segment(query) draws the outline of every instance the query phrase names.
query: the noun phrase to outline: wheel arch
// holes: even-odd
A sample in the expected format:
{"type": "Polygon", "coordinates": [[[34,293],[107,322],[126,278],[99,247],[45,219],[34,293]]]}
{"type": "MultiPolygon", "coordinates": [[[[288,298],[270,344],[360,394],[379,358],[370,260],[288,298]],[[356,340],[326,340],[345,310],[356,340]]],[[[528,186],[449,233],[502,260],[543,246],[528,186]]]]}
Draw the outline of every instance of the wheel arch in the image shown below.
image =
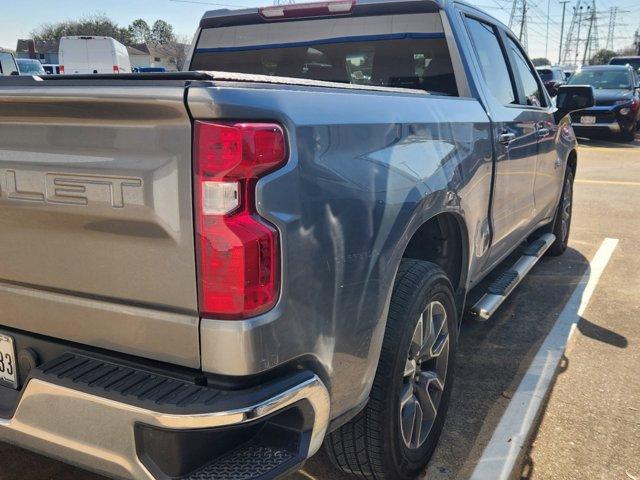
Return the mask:
{"type": "Polygon", "coordinates": [[[434,215],[416,225],[407,236],[407,241],[401,256],[398,260],[398,267],[401,260],[407,258],[431,262],[441,267],[447,275],[453,286],[458,312],[462,311],[466,289],[468,270],[468,255],[469,247],[468,232],[463,217],[457,212],[444,211],[434,215]]]}
{"type": "Polygon", "coordinates": [[[575,175],[577,168],[577,153],[576,149],[572,149],[568,154],[567,159],[567,168],[571,168],[575,175]]]}

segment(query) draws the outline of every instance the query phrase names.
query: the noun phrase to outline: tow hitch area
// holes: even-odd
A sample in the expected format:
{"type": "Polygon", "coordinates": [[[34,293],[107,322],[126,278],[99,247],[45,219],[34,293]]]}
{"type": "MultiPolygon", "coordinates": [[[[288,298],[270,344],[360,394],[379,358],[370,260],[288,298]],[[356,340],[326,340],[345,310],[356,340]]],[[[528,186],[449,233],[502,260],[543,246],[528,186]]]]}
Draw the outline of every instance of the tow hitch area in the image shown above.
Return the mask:
{"type": "Polygon", "coordinates": [[[33,443],[33,438],[41,438],[38,449],[52,456],[61,455],[88,469],[124,478],[173,479],[230,479],[235,478],[263,480],[275,478],[295,469],[319,448],[327,426],[329,410],[329,394],[320,379],[311,372],[300,372],[259,386],[241,390],[227,390],[201,385],[155,371],[74,353],[66,353],[31,371],[20,398],[10,418],[0,420],[0,439],[17,444],[33,443]]]}

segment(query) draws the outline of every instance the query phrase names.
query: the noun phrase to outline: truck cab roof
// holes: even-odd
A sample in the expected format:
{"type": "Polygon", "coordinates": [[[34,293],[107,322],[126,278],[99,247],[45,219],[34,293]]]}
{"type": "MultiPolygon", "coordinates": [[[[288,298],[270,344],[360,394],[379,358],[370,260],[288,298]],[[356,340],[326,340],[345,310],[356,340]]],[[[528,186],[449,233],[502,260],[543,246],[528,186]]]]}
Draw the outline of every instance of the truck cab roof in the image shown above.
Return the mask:
{"type": "MultiPolygon", "coordinates": [[[[445,8],[450,3],[454,3],[453,0],[356,0],[340,2],[340,0],[333,0],[333,3],[351,3],[353,8],[347,13],[351,16],[370,16],[395,13],[423,13],[436,12],[445,8]]],[[[240,9],[216,9],[205,12],[200,23],[200,28],[210,28],[267,22],[271,21],[302,20],[306,18],[319,18],[324,17],[328,15],[307,15],[291,16],[285,19],[267,20],[260,12],[264,9],[259,7],[240,9]]],[[[315,6],[322,5],[329,2],[310,2],[279,6],[285,10],[289,9],[301,11],[306,6],[315,6]]],[[[492,17],[483,10],[472,4],[465,1],[455,1],[457,3],[492,17]]],[[[504,26],[500,21],[494,19],[495,23],[504,26]]],[[[272,6],[263,8],[277,8],[272,6]]]]}

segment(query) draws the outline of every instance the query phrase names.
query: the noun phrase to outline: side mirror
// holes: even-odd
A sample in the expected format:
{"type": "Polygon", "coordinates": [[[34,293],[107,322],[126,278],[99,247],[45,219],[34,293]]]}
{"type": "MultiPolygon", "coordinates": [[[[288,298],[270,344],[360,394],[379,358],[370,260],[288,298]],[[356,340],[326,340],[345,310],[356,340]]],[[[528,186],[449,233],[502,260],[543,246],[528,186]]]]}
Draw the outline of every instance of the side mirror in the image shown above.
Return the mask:
{"type": "Polygon", "coordinates": [[[555,97],[558,93],[558,89],[559,87],[558,82],[554,81],[553,82],[549,82],[545,84],[545,87],[548,93],[551,97],[555,97]]]}
{"type": "Polygon", "coordinates": [[[557,109],[555,113],[555,117],[557,124],[565,116],[573,112],[590,108],[595,106],[595,96],[593,87],[586,85],[563,85],[558,89],[558,93],[556,101],[556,105],[557,109]]]}

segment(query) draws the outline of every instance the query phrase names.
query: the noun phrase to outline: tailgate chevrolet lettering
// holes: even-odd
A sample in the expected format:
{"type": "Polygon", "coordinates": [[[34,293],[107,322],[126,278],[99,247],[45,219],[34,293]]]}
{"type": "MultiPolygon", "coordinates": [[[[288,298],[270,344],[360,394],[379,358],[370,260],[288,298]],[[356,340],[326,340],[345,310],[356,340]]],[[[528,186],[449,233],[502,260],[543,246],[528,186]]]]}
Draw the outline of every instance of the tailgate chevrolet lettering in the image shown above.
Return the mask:
{"type": "Polygon", "coordinates": [[[0,197],[10,200],[72,205],[85,205],[98,202],[109,202],[113,208],[123,208],[125,204],[125,189],[136,189],[142,187],[142,179],[134,177],[127,177],[84,175],[35,172],[16,172],[16,170],[0,170],[2,181],[0,197]]]}

